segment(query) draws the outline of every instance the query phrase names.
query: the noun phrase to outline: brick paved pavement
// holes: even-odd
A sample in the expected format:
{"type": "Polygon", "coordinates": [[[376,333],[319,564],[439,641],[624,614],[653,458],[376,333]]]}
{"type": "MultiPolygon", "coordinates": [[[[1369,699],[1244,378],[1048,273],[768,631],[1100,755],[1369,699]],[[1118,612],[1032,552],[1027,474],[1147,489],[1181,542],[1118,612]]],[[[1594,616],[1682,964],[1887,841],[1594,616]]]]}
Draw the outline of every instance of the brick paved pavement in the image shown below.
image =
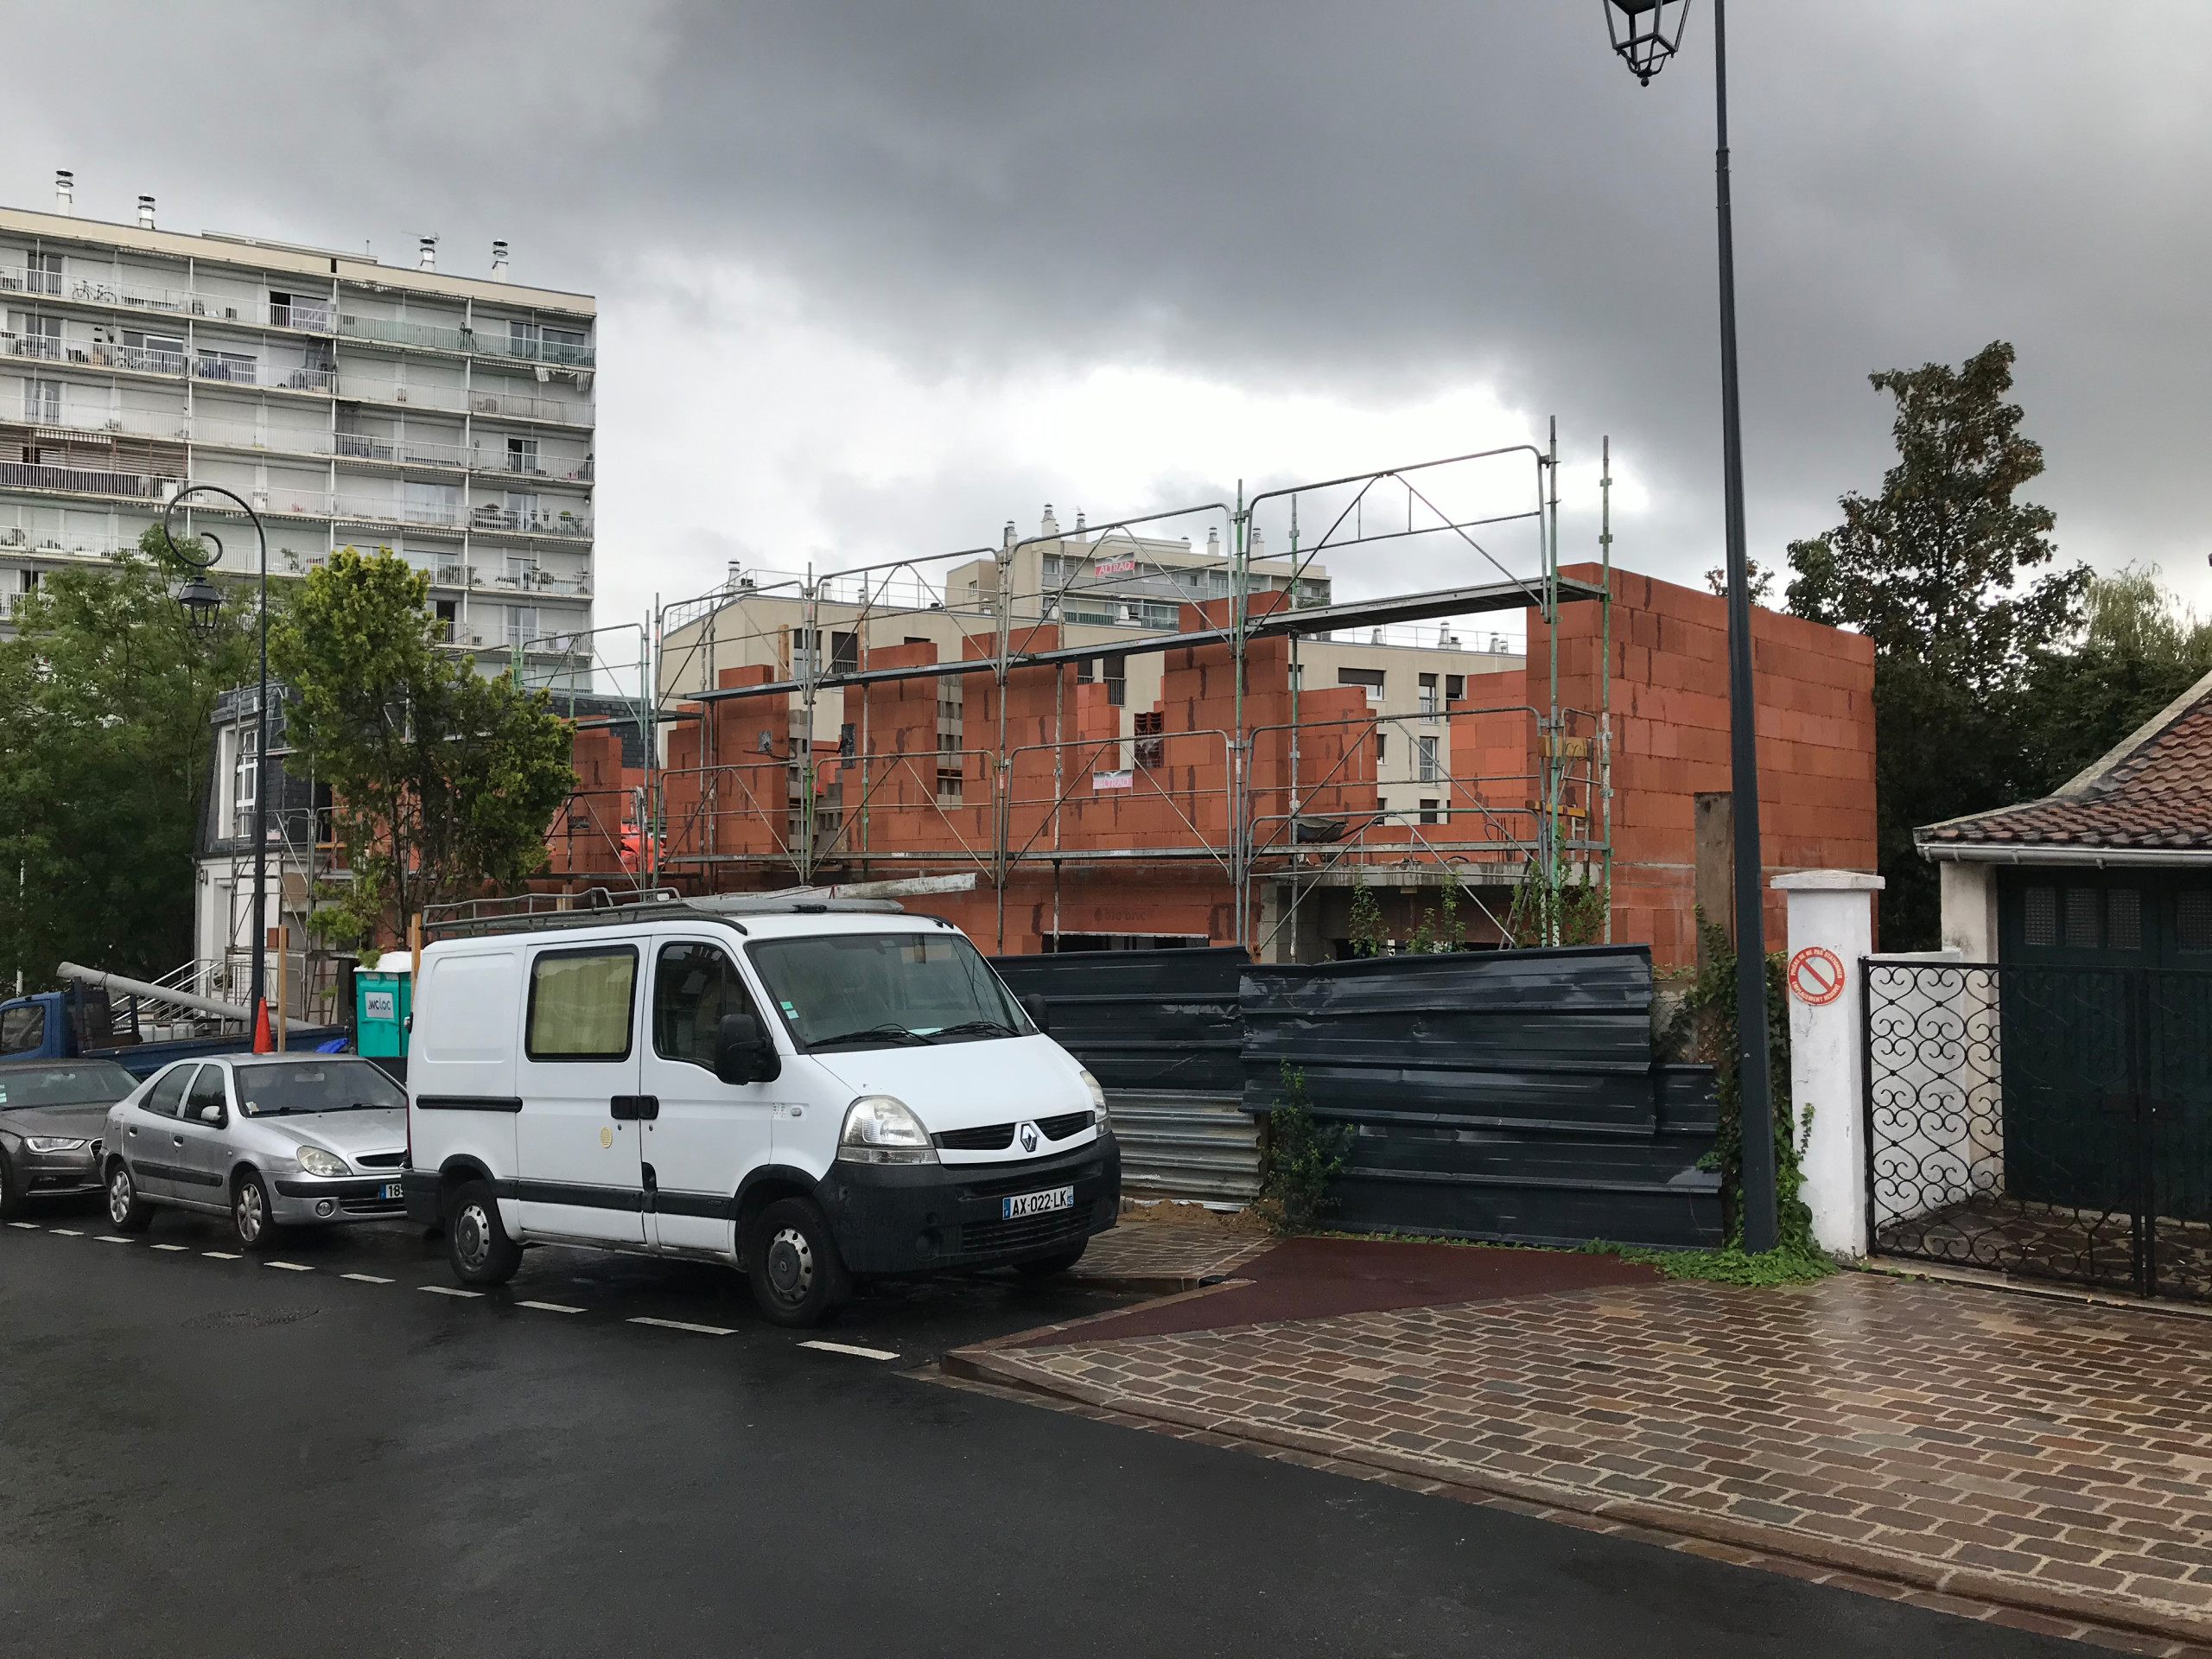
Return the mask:
{"type": "Polygon", "coordinates": [[[1211,1221],[1124,1220],[1114,1229],[1093,1237],[1071,1276],[1082,1281],[1163,1290],[1194,1287],[1203,1279],[1225,1275],[1273,1248],[1274,1240],[1211,1221]]]}
{"type": "Polygon", "coordinates": [[[2203,1641],[2212,1637],[2212,1322],[1847,1274],[1813,1286],[1777,1290],[1672,1283],[1044,1348],[967,1352],[968,1374],[1060,1392],[1101,1408],[1498,1493],[1538,1505],[1630,1522],[1952,1593],[2203,1641]]]}

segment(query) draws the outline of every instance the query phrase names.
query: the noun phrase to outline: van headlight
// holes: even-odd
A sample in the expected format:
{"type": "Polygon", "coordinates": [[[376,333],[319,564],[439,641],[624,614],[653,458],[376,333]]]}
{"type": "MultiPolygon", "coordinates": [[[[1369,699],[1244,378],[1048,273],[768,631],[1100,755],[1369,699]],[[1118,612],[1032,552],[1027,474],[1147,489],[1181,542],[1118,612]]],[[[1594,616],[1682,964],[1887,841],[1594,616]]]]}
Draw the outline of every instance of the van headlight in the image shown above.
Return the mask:
{"type": "Polygon", "coordinates": [[[1100,1083],[1088,1069],[1079,1067],[1079,1076],[1090,1094],[1096,1119],[1096,1127],[1100,1134],[1111,1133],[1111,1124],[1105,1093],[1100,1083]]]}
{"type": "Polygon", "coordinates": [[[297,1158],[300,1167],[308,1173],[318,1177],[341,1177],[350,1173],[344,1161],[326,1150],[313,1146],[304,1146],[300,1148],[297,1158]]]}
{"type": "Polygon", "coordinates": [[[881,1164],[932,1164],[939,1161],[938,1154],[919,1119],[901,1101],[889,1096],[869,1096],[856,1099],[848,1109],[841,1133],[837,1157],[842,1161],[881,1164]]]}

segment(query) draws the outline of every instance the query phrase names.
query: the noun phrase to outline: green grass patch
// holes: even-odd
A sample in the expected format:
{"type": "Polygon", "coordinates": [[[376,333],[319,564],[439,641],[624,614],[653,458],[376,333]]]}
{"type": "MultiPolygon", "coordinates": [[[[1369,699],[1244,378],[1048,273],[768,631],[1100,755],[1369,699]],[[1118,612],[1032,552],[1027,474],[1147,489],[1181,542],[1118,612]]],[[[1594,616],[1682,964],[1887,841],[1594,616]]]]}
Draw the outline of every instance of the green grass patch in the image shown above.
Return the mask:
{"type": "Polygon", "coordinates": [[[1827,1255],[1783,1248],[1751,1255],[1737,1248],[1694,1250],[1663,1250],[1592,1240],[1582,1247],[1586,1250],[1652,1266],[1665,1278],[1760,1287],[1813,1282],[1839,1271],[1837,1264],[1827,1255]]]}

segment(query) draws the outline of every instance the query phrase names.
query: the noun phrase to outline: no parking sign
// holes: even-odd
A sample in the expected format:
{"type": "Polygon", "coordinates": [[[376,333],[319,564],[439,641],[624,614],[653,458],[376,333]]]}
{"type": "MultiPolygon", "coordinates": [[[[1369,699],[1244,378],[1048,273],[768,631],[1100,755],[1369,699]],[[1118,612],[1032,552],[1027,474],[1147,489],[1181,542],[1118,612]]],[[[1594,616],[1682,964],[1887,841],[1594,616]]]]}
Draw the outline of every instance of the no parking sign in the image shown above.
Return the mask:
{"type": "Polygon", "coordinates": [[[1786,975],[1791,993],[1808,1005],[1822,1006],[1835,1001],[1843,992],[1846,975],[1840,957],[1827,948],[1817,945],[1802,948],[1791,957],[1786,975]]]}

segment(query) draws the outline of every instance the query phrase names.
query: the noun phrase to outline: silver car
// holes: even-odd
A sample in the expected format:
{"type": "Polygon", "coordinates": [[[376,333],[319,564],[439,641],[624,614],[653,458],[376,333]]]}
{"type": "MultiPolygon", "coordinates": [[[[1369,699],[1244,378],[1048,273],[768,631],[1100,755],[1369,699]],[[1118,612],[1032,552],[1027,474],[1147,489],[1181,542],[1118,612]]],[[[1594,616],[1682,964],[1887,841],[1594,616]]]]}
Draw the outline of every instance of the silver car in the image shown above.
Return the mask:
{"type": "Polygon", "coordinates": [[[251,1251],[268,1249],[285,1227],[332,1224],[404,1215],[400,1170],[407,1147],[404,1090],[370,1062],[352,1056],[274,1053],[179,1061],[161,1071],[109,1111],[105,1135],[103,1178],[110,1222],[120,1232],[142,1230],[161,1205],[229,1215],[240,1244],[251,1251]]]}

